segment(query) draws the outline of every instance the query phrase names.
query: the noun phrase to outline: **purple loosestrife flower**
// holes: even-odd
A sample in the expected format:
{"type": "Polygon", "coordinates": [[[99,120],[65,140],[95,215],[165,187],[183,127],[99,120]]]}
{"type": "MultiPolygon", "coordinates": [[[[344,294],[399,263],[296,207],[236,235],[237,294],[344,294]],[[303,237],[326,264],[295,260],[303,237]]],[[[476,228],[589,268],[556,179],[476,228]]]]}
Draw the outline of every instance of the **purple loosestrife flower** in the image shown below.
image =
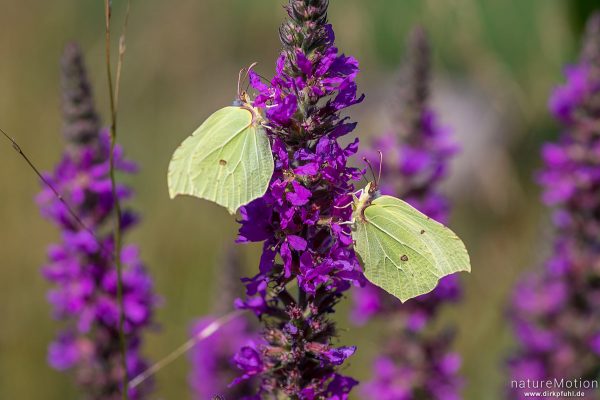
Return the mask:
{"type": "MultiPolygon", "coordinates": [[[[456,375],[461,362],[459,356],[451,351],[452,335],[445,333],[437,335],[426,331],[444,303],[457,300],[461,294],[456,275],[451,275],[442,279],[433,291],[402,304],[396,299],[370,283],[354,293],[354,308],[352,316],[355,322],[361,324],[376,316],[391,318],[389,337],[382,349],[383,353],[375,362],[373,380],[363,386],[363,392],[366,397],[381,399],[458,399],[461,382],[456,375]]],[[[447,222],[449,209],[447,200],[439,191],[439,184],[446,177],[449,161],[457,150],[449,131],[439,125],[433,112],[428,105],[429,89],[429,45],[423,29],[414,29],[408,44],[410,56],[403,72],[395,130],[375,139],[370,150],[363,154],[377,170],[380,159],[378,150],[382,151],[382,173],[380,186],[382,193],[400,197],[429,216],[441,222],[447,222]]]]}
{"type": "Polygon", "coordinates": [[[289,17],[280,30],[283,50],[277,61],[275,76],[269,84],[263,83],[256,73],[250,72],[251,85],[258,93],[253,105],[264,109],[276,165],[269,189],[263,197],[243,207],[238,242],[264,242],[258,275],[245,280],[247,299],[236,301],[239,308],[252,310],[264,324],[263,345],[242,347],[234,359],[243,372],[237,383],[254,375],[261,382],[257,398],[268,396],[296,399],[345,399],[357,382],[338,373],[339,367],[355,352],[355,347],[335,347],[336,326],[328,317],[344,291],[363,282],[362,272],[353,249],[350,227],[342,223],[351,220],[351,207],[344,207],[351,202],[352,182],[361,176],[360,171],[347,166],[348,158],[357,152],[358,139],[343,148],[337,140],[352,131],[357,125],[340,116],[342,110],[363,100],[357,93],[355,79],[359,69],[356,59],[340,54],[335,46],[333,29],[327,22],[328,0],[290,0],[287,10],[289,17]],[[289,285],[297,283],[298,295],[289,292],[289,285]]]}
{"type": "MultiPolygon", "coordinates": [[[[227,399],[246,399],[256,392],[256,382],[252,378],[245,380],[237,385],[229,386],[239,372],[234,361],[233,357],[238,350],[246,345],[253,346],[260,340],[257,330],[244,314],[224,325],[213,335],[199,342],[190,352],[190,359],[192,366],[192,370],[189,376],[189,381],[195,397],[199,400],[209,399],[219,395],[223,396],[227,399]]],[[[234,300],[240,294],[241,285],[239,279],[242,267],[239,253],[235,248],[231,247],[227,249],[225,260],[219,265],[217,290],[215,300],[214,315],[201,318],[194,323],[191,331],[191,335],[197,335],[219,317],[231,311],[234,300]]]]}
{"type": "MultiPolygon", "coordinates": [[[[108,133],[100,128],[84,66],[80,48],[75,44],[68,44],[61,60],[63,97],[64,131],[68,149],[53,173],[46,176],[95,236],[79,226],[49,188],[44,188],[37,198],[43,215],[57,225],[61,231],[61,243],[50,246],[48,252],[49,262],[43,269],[43,276],[55,286],[48,292],[48,299],[53,308],[55,317],[65,322],[66,326],[49,348],[48,361],[57,370],[74,370],[77,380],[87,399],[100,400],[121,399],[122,373],[119,346],[119,305],[117,301],[117,274],[112,255],[114,248],[109,220],[115,208],[109,176],[109,157],[110,141],[108,133]]],[[[156,300],[151,279],[140,261],[138,249],[134,246],[125,246],[121,254],[123,265],[123,295],[125,319],[124,328],[127,341],[127,359],[129,376],[135,376],[146,368],[146,362],[140,355],[141,331],[150,325],[156,300]]],[[[115,150],[115,164],[120,171],[130,173],[135,171],[135,165],[123,158],[122,149],[118,146],[115,150]]],[[[131,399],[142,399],[151,387],[147,384],[130,391],[131,399]]],[[[129,211],[123,214],[123,230],[130,229],[137,219],[129,211]]],[[[118,185],[119,199],[128,199],[132,194],[126,186],[118,185]]]]}
{"type": "MultiPolygon", "coordinates": [[[[550,101],[550,107],[556,118],[564,124],[564,132],[556,143],[546,144],[542,150],[542,157],[545,165],[538,178],[543,188],[543,201],[553,209],[553,221],[556,233],[552,255],[540,270],[529,274],[518,283],[513,294],[511,314],[519,348],[509,363],[513,380],[541,379],[596,379],[600,368],[600,219],[600,99],[600,14],[595,14],[588,22],[587,32],[579,63],[566,70],[566,83],[555,90],[550,101]]],[[[509,393],[511,398],[520,398],[521,392],[516,388],[509,393]]]]}

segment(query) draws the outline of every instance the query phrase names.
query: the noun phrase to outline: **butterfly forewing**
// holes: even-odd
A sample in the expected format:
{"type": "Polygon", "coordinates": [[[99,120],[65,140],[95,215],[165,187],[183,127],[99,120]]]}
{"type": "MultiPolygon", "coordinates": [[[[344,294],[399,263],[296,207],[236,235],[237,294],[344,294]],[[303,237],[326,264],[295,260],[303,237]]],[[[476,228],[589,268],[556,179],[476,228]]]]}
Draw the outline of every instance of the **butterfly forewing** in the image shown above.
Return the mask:
{"type": "Polygon", "coordinates": [[[263,128],[259,125],[252,124],[252,112],[241,107],[226,107],[214,113],[197,129],[192,136],[184,141],[173,157],[169,170],[169,185],[171,197],[182,193],[213,201],[227,208],[230,213],[234,213],[239,207],[261,196],[266,192],[274,167],[273,159],[268,138],[263,128]]]}

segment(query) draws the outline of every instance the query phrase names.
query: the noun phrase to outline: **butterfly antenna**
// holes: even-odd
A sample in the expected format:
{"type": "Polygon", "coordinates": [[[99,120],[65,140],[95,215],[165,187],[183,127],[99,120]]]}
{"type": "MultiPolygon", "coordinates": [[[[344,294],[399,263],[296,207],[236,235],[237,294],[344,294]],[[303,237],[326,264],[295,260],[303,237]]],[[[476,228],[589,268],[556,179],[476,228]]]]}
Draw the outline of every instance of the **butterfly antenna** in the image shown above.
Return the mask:
{"type": "MultiPolygon", "coordinates": [[[[249,67],[241,69],[238,76],[238,96],[241,97],[241,87],[243,83],[243,82],[247,80],[250,72],[258,63],[254,61],[249,67]]],[[[246,91],[249,86],[249,81],[247,86],[246,91]]]]}
{"type": "Polygon", "coordinates": [[[257,65],[258,65],[258,62],[253,62],[246,70],[245,80],[248,76],[250,71],[257,65]]]}
{"type": "Polygon", "coordinates": [[[238,78],[237,89],[237,93],[238,99],[242,100],[241,99],[241,97],[242,91],[241,93],[242,75],[244,74],[245,70],[245,68],[243,68],[239,71],[238,78]]]}
{"type": "Polygon", "coordinates": [[[91,235],[103,251],[112,257],[112,253],[108,250],[98,238],[93,230],[88,227],[68,203],[56,188],[39,170],[18,144],[14,138],[9,135],[0,127],[0,131],[5,138],[10,141],[13,148],[25,161],[43,183],[47,187],[52,191],[54,195],[63,205],[79,227],[91,235]]]}
{"type": "MultiPolygon", "coordinates": [[[[375,179],[376,174],[375,176],[374,170],[370,161],[365,157],[363,157],[362,160],[366,163],[370,170],[373,176],[373,179],[375,179]]],[[[376,181],[375,183],[377,184],[378,182],[376,181]]]]}

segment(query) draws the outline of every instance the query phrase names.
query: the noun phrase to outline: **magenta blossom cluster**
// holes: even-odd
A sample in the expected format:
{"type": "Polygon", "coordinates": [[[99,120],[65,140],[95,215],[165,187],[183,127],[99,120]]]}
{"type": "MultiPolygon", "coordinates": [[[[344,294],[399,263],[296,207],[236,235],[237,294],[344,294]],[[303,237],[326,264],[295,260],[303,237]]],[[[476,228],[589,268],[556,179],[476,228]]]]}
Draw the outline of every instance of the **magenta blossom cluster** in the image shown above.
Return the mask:
{"type": "Polygon", "coordinates": [[[253,105],[264,110],[275,161],[275,169],[267,194],[243,208],[238,242],[263,242],[263,251],[257,276],[245,280],[247,299],[236,302],[239,308],[252,310],[264,324],[263,345],[242,347],[234,359],[243,372],[237,383],[254,376],[261,382],[256,398],[269,396],[295,399],[346,399],[357,381],[339,374],[339,367],[356,351],[354,346],[335,346],[336,326],[328,317],[344,291],[363,282],[362,272],[354,251],[350,228],[346,222],[351,220],[351,193],[354,189],[352,182],[361,176],[361,171],[347,166],[348,159],[358,150],[358,139],[344,147],[338,142],[339,138],[350,133],[357,125],[340,116],[341,111],[363,100],[357,94],[355,79],[359,69],[356,59],[340,54],[335,46],[333,29],[327,21],[328,0],[290,0],[287,9],[289,17],[279,31],[284,48],[277,62],[275,77],[265,84],[256,73],[250,72],[251,85],[258,92],[253,105]],[[291,284],[297,284],[297,294],[290,291],[291,284]]]}
{"type": "MultiPolygon", "coordinates": [[[[553,209],[553,222],[556,232],[552,255],[540,270],[528,274],[517,285],[513,295],[511,315],[519,347],[509,364],[513,381],[582,378],[596,379],[600,366],[600,249],[600,138],[600,14],[595,14],[589,21],[583,50],[578,64],[566,69],[566,83],[555,90],[550,100],[550,107],[554,115],[564,126],[564,132],[555,143],[546,144],[541,152],[545,168],[539,173],[539,181],[543,188],[543,201],[553,209]]],[[[522,398],[519,389],[510,393],[511,398],[522,398]]]]}
{"type": "MultiPolygon", "coordinates": [[[[362,387],[365,397],[386,400],[436,399],[451,400],[460,398],[459,392],[462,384],[457,375],[460,364],[460,357],[450,350],[453,336],[445,332],[437,334],[428,331],[443,304],[458,300],[461,293],[457,276],[452,274],[442,279],[433,291],[402,304],[398,300],[370,283],[355,292],[352,319],[360,325],[375,317],[384,317],[390,321],[381,354],[375,361],[373,379],[362,387]]],[[[410,54],[402,74],[399,97],[395,103],[396,130],[376,138],[363,154],[376,171],[381,168],[380,189],[382,193],[400,197],[427,215],[443,223],[447,223],[449,207],[446,197],[440,193],[439,185],[447,175],[449,162],[458,149],[449,130],[440,125],[428,104],[429,74],[429,47],[425,32],[418,28],[413,31],[408,44],[410,54]]]]}
{"type": "MultiPolygon", "coordinates": [[[[45,175],[84,224],[85,228],[71,216],[68,210],[49,187],[44,187],[37,199],[44,217],[52,221],[61,231],[61,242],[49,247],[47,265],[43,267],[43,276],[54,285],[47,294],[56,318],[65,322],[65,328],[49,347],[48,359],[51,366],[58,370],[74,370],[77,381],[88,399],[101,400],[119,399],[121,395],[123,374],[119,342],[120,305],[117,300],[117,273],[114,261],[114,245],[110,226],[114,209],[114,202],[109,173],[110,138],[108,132],[100,129],[94,109],[90,86],[87,81],[80,49],[76,44],[66,46],[62,61],[63,108],[68,149],[53,173],[45,175]]],[[[135,376],[146,368],[147,364],[140,354],[141,336],[143,330],[151,325],[153,310],[157,300],[151,279],[140,260],[137,246],[125,246],[122,251],[123,275],[124,330],[127,342],[127,367],[129,376],[135,376]]],[[[130,173],[135,171],[135,165],[123,158],[122,150],[118,145],[115,149],[115,165],[121,172],[130,173]]],[[[146,383],[129,392],[132,399],[142,399],[150,388],[146,383]]],[[[130,229],[137,220],[131,212],[125,212],[122,219],[123,231],[130,229]]],[[[131,191],[124,184],[117,187],[119,199],[124,200],[131,196],[131,191]]]]}

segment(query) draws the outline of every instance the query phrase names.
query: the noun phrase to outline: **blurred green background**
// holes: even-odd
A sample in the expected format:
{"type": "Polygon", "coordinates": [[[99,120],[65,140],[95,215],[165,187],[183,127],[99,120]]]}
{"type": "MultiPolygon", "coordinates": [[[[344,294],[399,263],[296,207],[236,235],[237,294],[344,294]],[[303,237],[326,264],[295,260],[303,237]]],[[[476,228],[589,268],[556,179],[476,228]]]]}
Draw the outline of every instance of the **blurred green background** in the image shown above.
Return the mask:
{"type": "MultiPolygon", "coordinates": [[[[500,399],[507,382],[504,373],[504,355],[512,342],[505,311],[505,299],[520,272],[540,262],[546,253],[551,236],[547,213],[539,204],[532,176],[539,164],[538,149],[541,142],[556,136],[558,128],[546,111],[547,95],[560,80],[561,66],[574,59],[583,18],[593,1],[555,0],[331,0],[330,15],[341,50],[360,59],[362,70],[359,82],[368,99],[350,111],[359,124],[358,135],[365,138],[386,129],[393,104],[389,103],[408,30],[417,23],[425,26],[433,37],[435,69],[434,98],[444,123],[453,127],[464,151],[455,163],[447,190],[455,206],[451,226],[464,237],[473,257],[473,274],[462,276],[466,289],[464,302],[445,309],[443,321],[458,324],[457,349],[464,355],[465,399],[500,399]]],[[[271,74],[279,48],[277,29],[284,15],[280,1],[270,0],[146,0],[133,2],[120,103],[120,139],[130,157],[140,163],[142,172],[129,180],[138,193],[131,205],[143,215],[143,224],[126,240],[139,243],[164,302],[156,317],[162,328],[147,335],[146,353],[156,361],[186,340],[191,319],[210,311],[219,251],[236,236],[236,222],[223,209],[194,199],[167,200],[166,169],[172,151],[208,114],[233,100],[238,70],[256,60],[262,74],[271,74]]],[[[58,58],[66,41],[77,38],[85,50],[99,108],[107,121],[108,107],[103,45],[103,1],[59,0],[3,1],[0,17],[0,125],[13,135],[42,170],[52,169],[62,150],[58,81],[58,58]]],[[[33,199],[39,188],[36,178],[6,142],[0,144],[0,288],[0,399],[76,399],[70,378],[47,367],[46,347],[58,327],[45,300],[47,285],[38,272],[45,259],[45,246],[58,238],[57,231],[40,217],[33,199]]],[[[341,342],[361,345],[347,371],[360,379],[368,377],[379,331],[377,324],[354,329],[346,320],[349,298],[340,307],[341,342]]],[[[159,373],[156,399],[188,398],[185,357],[159,373]]],[[[125,6],[124,0],[113,1],[116,39],[125,6]]],[[[258,247],[245,247],[249,274],[256,268],[258,247]]]]}

